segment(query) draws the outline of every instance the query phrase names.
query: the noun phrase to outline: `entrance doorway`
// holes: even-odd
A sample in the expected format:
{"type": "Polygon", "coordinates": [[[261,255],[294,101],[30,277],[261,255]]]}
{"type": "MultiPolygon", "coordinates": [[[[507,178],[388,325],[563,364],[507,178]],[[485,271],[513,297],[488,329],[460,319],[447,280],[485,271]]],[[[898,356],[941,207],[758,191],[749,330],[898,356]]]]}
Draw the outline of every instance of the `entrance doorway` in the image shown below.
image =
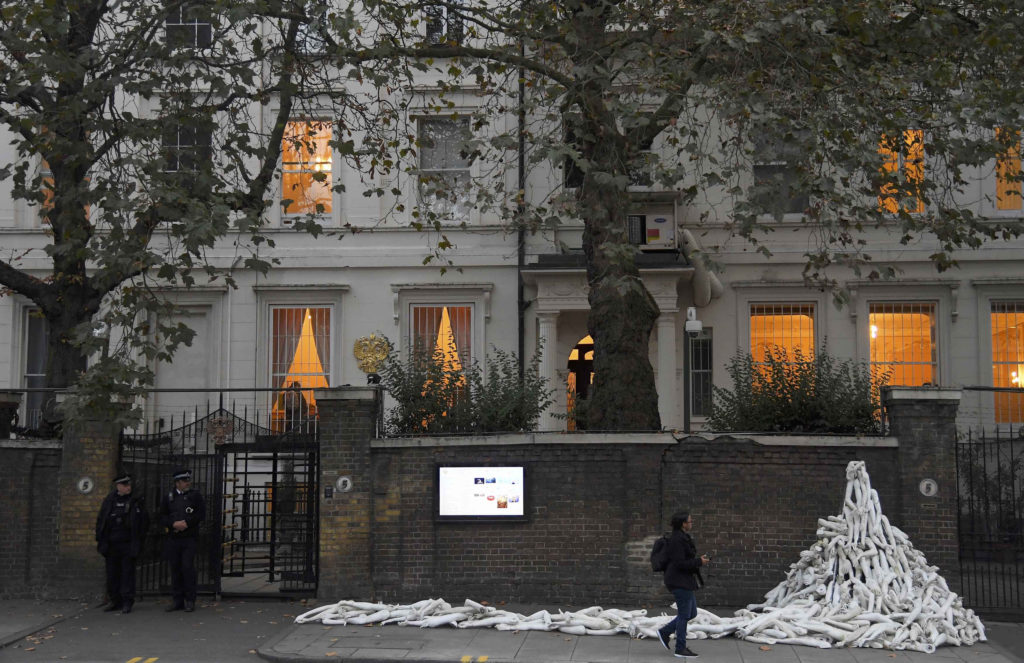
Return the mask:
{"type": "Polygon", "coordinates": [[[581,421],[577,421],[576,413],[579,403],[587,400],[593,379],[594,342],[591,336],[587,335],[576,344],[570,354],[568,362],[567,391],[567,431],[584,430],[585,425],[581,421]]]}

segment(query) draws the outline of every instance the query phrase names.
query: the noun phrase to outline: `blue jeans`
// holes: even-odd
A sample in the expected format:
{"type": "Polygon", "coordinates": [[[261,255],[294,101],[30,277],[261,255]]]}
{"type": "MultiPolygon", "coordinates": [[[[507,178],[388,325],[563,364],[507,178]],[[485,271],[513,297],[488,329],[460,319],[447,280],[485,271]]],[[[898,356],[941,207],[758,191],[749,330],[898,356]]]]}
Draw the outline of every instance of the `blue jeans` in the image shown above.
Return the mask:
{"type": "Polygon", "coordinates": [[[674,630],[676,634],[676,652],[682,652],[686,647],[686,633],[688,621],[697,615],[696,597],[694,590],[680,589],[673,589],[672,593],[675,599],[678,613],[676,618],[662,628],[663,632],[670,633],[674,630]]]}

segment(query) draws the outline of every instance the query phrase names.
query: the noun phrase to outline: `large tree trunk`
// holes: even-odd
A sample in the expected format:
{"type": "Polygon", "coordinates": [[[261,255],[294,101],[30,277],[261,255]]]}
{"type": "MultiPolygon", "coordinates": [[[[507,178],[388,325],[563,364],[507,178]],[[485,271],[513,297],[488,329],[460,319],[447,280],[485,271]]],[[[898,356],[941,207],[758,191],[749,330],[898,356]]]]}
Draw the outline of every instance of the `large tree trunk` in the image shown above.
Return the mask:
{"type": "MultiPolygon", "coordinates": [[[[594,341],[594,381],[584,416],[587,430],[657,430],[661,428],[653,369],[649,360],[649,338],[659,313],[658,306],[642,282],[635,261],[636,250],[628,241],[626,226],[629,197],[624,185],[613,183],[588,171],[579,196],[585,223],[583,246],[586,255],[590,309],[587,328],[594,341]]],[[[588,146],[592,163],[623,164],[623,140],[617,135],[588,146]]],[[[604,129],[604,134],[615,133],[614,124],[604,129]]],[[[593,135],[601,135],[600,129],[595,127],[593,135]]]]}
{"type": "Polygon", "coordinates": [[[66,388],[74,385],[78,377],[87,368],[87,358],[80,347],[73,344],[73,332],[79,324],[90,321],[95,312],[82,309],[71,311],[62,306],[55,311],[43,310],[49,329],[46,384],[50,388],[66,388]]]}

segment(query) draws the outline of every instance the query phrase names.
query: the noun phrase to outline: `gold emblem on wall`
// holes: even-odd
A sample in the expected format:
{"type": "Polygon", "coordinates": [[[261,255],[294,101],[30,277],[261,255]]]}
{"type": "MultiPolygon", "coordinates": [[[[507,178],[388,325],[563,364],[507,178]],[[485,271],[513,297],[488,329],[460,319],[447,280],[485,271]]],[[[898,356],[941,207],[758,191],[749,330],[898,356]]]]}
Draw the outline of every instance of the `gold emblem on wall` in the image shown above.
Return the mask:
{"type": "Polygon", "coordinates": [[[358,361],[360,370],[368,374],[375,374],[390,352],[390,342],[382,336],[371,334],[367,336],[361,337],[354,342],[353,354],[358,361]]]}

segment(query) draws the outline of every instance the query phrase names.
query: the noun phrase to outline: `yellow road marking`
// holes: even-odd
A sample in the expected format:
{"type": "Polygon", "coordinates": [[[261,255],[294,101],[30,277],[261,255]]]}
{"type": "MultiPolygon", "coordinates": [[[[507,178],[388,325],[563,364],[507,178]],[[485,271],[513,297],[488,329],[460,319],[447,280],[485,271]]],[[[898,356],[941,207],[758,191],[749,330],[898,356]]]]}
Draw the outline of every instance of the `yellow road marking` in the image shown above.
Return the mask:
{"type": "Polygon", "coordinates": [[[145,660],[144,663],[155,663],[158,659],[158,657],[152,657],[145,660]]]}
{"type": "Polygon", "coordinates": [[[139,663],[143,660],[142,657],[136,657],[127,661],[127,663],[139,663]]]}
{"type": "Polygon", "coordinates": [[[473,657],[471,656],[466,655],[461,657],[461,663],[472,663],[473,657]]]}
{"type": "Polygon", "coordinates": [[[135,657],[127,661],[126,663],[155,663],[158,661],[158,657],[151,657],[144,660],[142,656],[138,657],[135,657]]]}
{"type": "Polygon", "coordinates": [[[481,656],[477,658],[478,663],[484,663],[488,660],[488,656],[481,656]]]}

